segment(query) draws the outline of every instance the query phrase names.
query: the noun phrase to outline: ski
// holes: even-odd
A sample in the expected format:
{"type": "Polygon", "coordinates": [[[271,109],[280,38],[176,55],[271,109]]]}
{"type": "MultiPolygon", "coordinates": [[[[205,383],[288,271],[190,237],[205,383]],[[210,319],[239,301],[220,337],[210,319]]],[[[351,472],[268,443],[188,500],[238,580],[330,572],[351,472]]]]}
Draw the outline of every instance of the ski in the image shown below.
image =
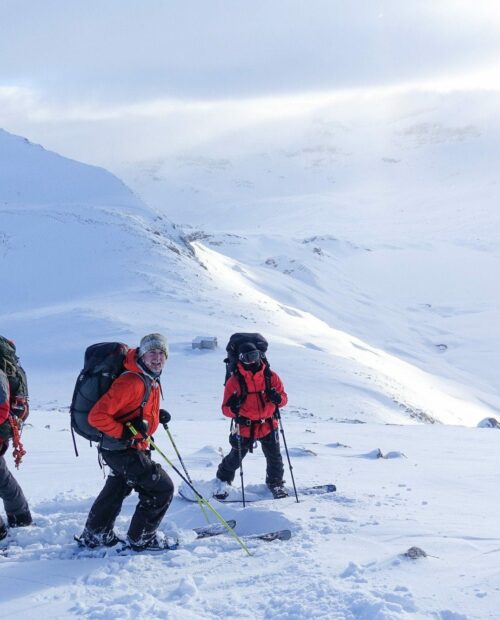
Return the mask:
{"type": "Polygon", "coordinates": [[[322,484],[304,488],[299,491],[300,494],[307,495],[319,495],[329,493],[336,492],[336,485],[331,483],[326,484],[322,484]]]}
{"type": "MultiPolygon", "coordinates": [[[[223,534],[227,532],[227,528],[224,524],[220,523],[211,524],[197,528],[193,528],[193,530],[197,535],[197,539],[201,539],[209,537],[217,536],[223,534]]],[[[232,530],[236,525],[236,520],[227,520],[226,522],[232,530]]]]}
{"type": "MultiPolygon", "coordinates": [[[[243,535],[239,535],[240,538],[247,541],[258,540],[269,542],[277,540],[282,541],[290,540],[292,534],[289,528],[257,534],[243,535]]],[[[196,540],[212,537],[224,534],[228,534],[228,530],[221,524],[210,524],[212,525],[193,529],[197,534],[196,540]]],[[[138,552],[131,549],[128,544],[116,550],[117,555],[123,555],[141,553],[151,553],[156,554],[165,551],[169,551],[178,549],[180,545],[176,542],[161,549],[147,549],[138,552]]],[[[237,521],[229,520],[227,522],[231,528],[235,527],[237,521]]]]}
{"type": "Polygon", "coordinates": [[[276,540],[285,541],[289,540],[292,535],[291,530],[286,529],[269,532],[261,534],[245,536],[241,537],[245,540],[262,540],[268,542],[276,540]]]}
{"type": "Polygon", "coordinates": [[[166,552],[174,551],[178,549],[180,545],[178,541],[173,542],[175,543],[167,543],[163,546],[158,548],[154,548],[134,549],[127,543],[115,549],[115,554],[119,556],[128,555],[136,555],[151,554],[155,555],[160,554],[166,552]]]}
{"type": "MultiPolygon", "coordinates": [[[[316,485],[302,488],[297,491],[299,497],[304,496],[321,495],[331,493],[336,491],[336,485],[332,483],[328,483],[326,484],[316,485]]],[[[262,497],[246,497],[245,502],[247,503],[251,503],[275,499],[269,491],[269,495],[262,497]]],[[[235,503],[239,504],[242,503],[242,498],[218,498],[214,496],[211,498],[220,503],[235,503]]],[[[191,502],[197,502],[196,498],[185,494],[182,488],[178,488],[179,497],[191,502]]],[[[294,497],[292,490],[287,497],[294,497]]]]}

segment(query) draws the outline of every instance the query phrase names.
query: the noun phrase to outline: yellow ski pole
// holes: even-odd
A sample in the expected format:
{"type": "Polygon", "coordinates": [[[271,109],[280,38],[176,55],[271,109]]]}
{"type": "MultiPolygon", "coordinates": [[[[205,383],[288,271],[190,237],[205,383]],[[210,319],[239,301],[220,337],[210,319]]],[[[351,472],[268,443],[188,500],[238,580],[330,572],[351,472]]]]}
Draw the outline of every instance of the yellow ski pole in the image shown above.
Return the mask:
{"type": "MultiPolygon", "coordinates": [[[[189,474],[182,458],[168,427],[168,424],[164,423],[163,426],[170,440],[178,458],[181,465],[190,484],[192,484],[192,480],[189,474]]],[[[210,523],[210,520],[205,510],[205,509],[198,496],[196,496],[196,500],[207,522],[210,523]]]]}
{"type": "Polygon", "coordinates": [[[153,447],[167,463],[191,489],[195,494],[199,501],[211,511],[235,540],[236,540],[246,553],[250,556],[252,555],[243,540],[240,538],[223,517],[194,487],[160,449],[151,438],[150,436],[143,432],[139,433],[135,427],[129,421],[125,424],[130,430],[134,436],[139,435],[147,441],[149,445],[153,447]]]}

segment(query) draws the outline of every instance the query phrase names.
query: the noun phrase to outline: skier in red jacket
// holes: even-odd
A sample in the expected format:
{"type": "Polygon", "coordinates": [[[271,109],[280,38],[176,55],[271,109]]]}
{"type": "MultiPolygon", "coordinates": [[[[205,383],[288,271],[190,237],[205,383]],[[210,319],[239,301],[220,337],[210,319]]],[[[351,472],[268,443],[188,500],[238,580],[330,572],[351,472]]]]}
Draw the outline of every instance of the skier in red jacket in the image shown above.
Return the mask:
{"type": "Polygon", "coordinates": [[[248,452],[252,452],[255,441],[259,441],[266,459],[266,483],[276,498],[286,497],[288,493],[285,488],[283,479],[284,469],[280,448],[278,430],[278,422],[274,414],[277,408],[287,405],[287,396],[280,378],[275,372],[271,371],[266,385],[265,367],[259,350],[251,342],[240,346],[236,371],[228,380],[225,386],[222,413],[233,420],[229,439],[231,447],[230,453],[223,459],[218,468],[216,476],[220,484],[214,493],[215,497],[222,499],[228,496],[227,484],[231,484],[234,479],[236,470],[240,467],[240,459],[244,458],[248,452]]]}

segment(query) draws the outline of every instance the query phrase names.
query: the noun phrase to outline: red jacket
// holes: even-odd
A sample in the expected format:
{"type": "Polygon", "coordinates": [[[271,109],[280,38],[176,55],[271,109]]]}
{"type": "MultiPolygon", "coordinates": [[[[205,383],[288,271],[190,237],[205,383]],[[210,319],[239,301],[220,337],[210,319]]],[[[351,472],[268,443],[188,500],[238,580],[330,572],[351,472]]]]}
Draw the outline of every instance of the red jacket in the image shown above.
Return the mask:
{"type": "MultiPolygon", "coordinates": [[[[10,389],[8,379],[4,372],[0,370],[0,424],[4,423],[8,420],[10,412],[10,389]]],[[[2,439],[0,436],[0,455],[4,454],[7,449],[9,441],[8,439],[2,439]]]]}
{"type": "MultiPolygon", "coordinates": [[[[241,406],[239,415],[253,421],[263,421],[253,425],[253,437],[257,439],[267,436],[272,430],[278,428],[278,423],[276,419],[269,420],[274,414],[276,407],[269,399],[266,393],[266,385],[263,366],[254,375],[250,370],[246,370],[242,364],[238,362],[237,369],[245,381],[249,393],[241,406]]],[[[228,380],[225,387],[222,411],[225,416],[233,418],[235,417],[227,403],[228,399],[235,393],[241,397],[241,387],[237,375],[232,375],[228,380]]],[[[282,399],[279,407],[284,407],[287,403],[288,398],[280,378],[275,372],[271,370],[271,387],[276,389],[282,399]]],[[[240,433],[242,437],[252,437],[252,427],[240,424],[240,433]]]]}
{"type": "MultiPolygon", "coordinates": [[[[124,365],[127,372],[119,376],[112,384],[110,388],[95,404],[90,411],[88,419],[89,423],[107,435],[120,440],[125,427],[124,423],[140,415],[140,407],[145,394],[145,384],[142,378],[138,374],[148,377],[145,372],[136,362],[137,349],[130,349],[127,354],[124,365]]],[[[160,392],[159,381],[148,378],[152,383],[149,397],[142,411],[142,417],[148,424],[148,435],[153,435],[159,424],[160,392]]],[[[149,449],[146,441],[141,441],[132,445],[141,450],[149,449]]]]}
{"type": "Polygon", "coordinates": [[[10,389],[8,379],[4,372],[0,370],[0,425],[8,419],[10,411],[10,389]]]}

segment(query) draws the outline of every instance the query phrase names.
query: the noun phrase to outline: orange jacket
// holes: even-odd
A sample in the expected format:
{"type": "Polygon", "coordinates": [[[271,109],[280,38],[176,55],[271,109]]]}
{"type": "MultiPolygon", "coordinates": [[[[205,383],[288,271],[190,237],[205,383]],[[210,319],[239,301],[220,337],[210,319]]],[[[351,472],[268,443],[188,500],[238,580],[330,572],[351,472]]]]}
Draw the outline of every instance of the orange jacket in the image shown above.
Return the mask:
{"type": "MultiPolygon", "coordinates": [[[[8,420],[10,412],[10,391],[8,379],[4,372],[0,369],[0,424],[9,424],[8,420]]],[[[8,432],[5,438],[0,437],[0,456],[4,454],[8,447],[9,439],[6,437],[10,434],[8,432]]]]}
{"type": "MultiPolygon", "coordinates": [[[[236,368],[245,381],[249,393],[241,406],[239,415],[253,421],[263,421],[253,425],[253,437],[257,439],[267,436],[272,430],[278,428],[278,423],[276,419],[269,420],[274,414],[276,407],[269,399],[266,393],[266,385],[264,373],[264,366],[254,374],[250,370],[246,370],[239,361],[236,368]]],[[[225,416],[233,418],[235,417],[227,403],[229,398],[234,394],[241,397],[241,387],[237,375],[232,375],[228,380],[225,387],[222,411],[225,416]]],[[[282,398],[279,408],[284,407],[287,403],[287,395],[281,380],[275,372],[271,371],[271,387],[276,389],[282,398]]],[[[252,427],[240,424],[240,433],[242,437],[252,437],[252,427]]]]}
{"type": "Polygon", "coordinates": [[[0,424],[4,422],[8,419],[10,411],[10,389],[8,379],[5,373],[0,369],[0,424]]]}
{"type": "MultiPolygon", "coordinates": [[[[141,406],[145,393],[145,384],[142,378],[138,374],[145,376],[151,383],[151,390],[147,401],[142,411],[142,419],[148,423],[148,435],[153,435],[159,424],[160,392],[159,382],[149,377],[136,361],[137,349],[130,349],[127,354],[124,364],[126,371],[113,382],[110,388],[95,404],[90,411],[88,418],[89,423],[105,434],[116,439],[121,439],[125,426],[125,422],[130,421],[134,418],[141,415],[141,406]]],[[[133,443],[133,447],[142,450],[149,449],[146,441],[133,443]]]]}

